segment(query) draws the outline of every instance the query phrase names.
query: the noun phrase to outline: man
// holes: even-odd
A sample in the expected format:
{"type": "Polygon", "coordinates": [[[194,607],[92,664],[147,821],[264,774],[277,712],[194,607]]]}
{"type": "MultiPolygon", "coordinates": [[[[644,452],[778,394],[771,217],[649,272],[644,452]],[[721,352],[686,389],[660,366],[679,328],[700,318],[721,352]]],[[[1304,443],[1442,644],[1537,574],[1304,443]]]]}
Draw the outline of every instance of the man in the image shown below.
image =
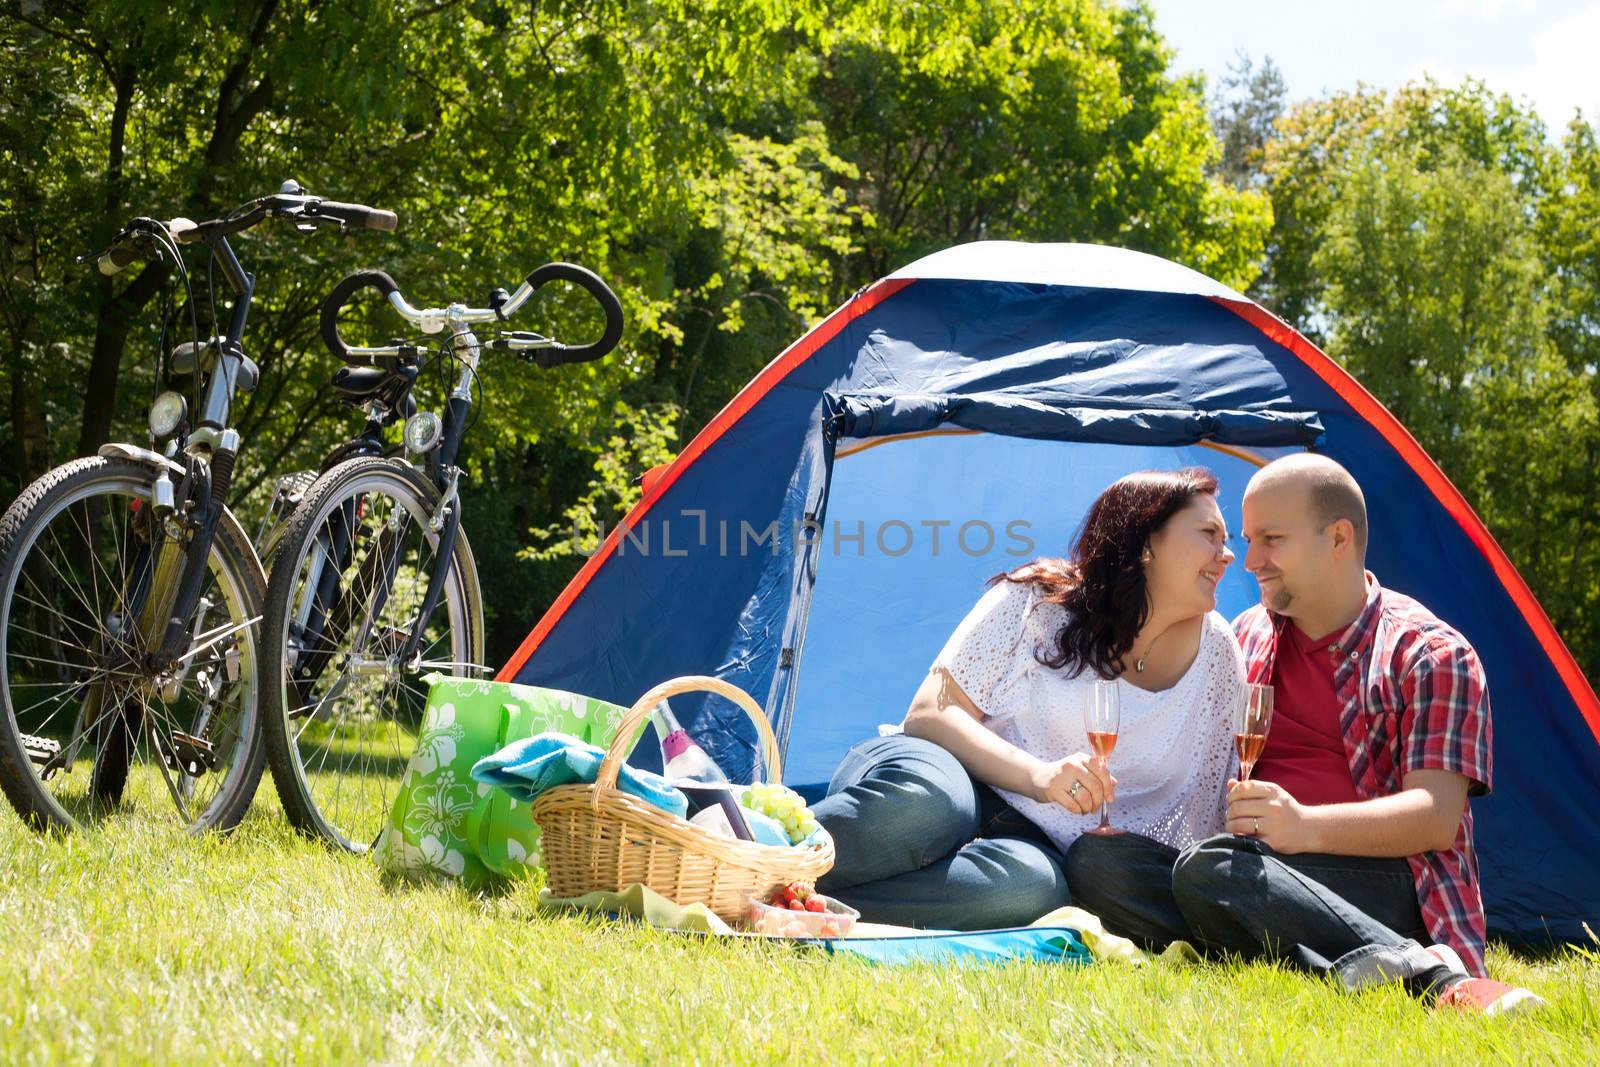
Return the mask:
{"type": "Polygon", "coordinates": [[[1538,1006],[1539,997],[1484,976],[1485,922],[1467,800],[1490,786],[1490,713],[1483,669],[1467,640],[1410,598],[1384,589],[1364,567],[1368,523],[1362,493],[1348,472],[1327,458],[1304,453],[1268,464],[1251,480],[1242,505],[1247,567],[1260,584],[1262,601],[1234,621],[1250,681],[1273,684],[1276,708],[1265,749],[1249,782],[1229,781],[1225,835],[1199,842],[1180,854],[1137,835],[1080,838],[1065,857],[1074,900],[1099,914],[1109,928],[1149,945],[1195,939],[1211,950],[1275,958],[1338,979],[1351,988],[1394,979],[1432,1003],[1492,1014],[1538,1006]]]}

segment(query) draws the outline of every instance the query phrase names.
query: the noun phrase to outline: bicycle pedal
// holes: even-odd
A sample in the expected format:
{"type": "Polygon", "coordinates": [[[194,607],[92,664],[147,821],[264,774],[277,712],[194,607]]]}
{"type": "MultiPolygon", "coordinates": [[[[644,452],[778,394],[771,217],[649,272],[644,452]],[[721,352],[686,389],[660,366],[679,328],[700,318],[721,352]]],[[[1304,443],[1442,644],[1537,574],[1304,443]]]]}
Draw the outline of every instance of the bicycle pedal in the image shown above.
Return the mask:
{"type": "Polygon", "coordinates": [[[37,765],[47,765],[59,755],[61,747],[60,743],[54,739],[32,735],[22,734],[21,737],[24,750],[31,762],[37,765]]]}
{"type": "Polygon", "coordinates": [[[216,771],[218,762],[215,746],[204,739],[180,732],[174,731],[170,736],[172,748],[170,752],[163,751],[169,769],[194,777],[208,770],[216,771]]]}

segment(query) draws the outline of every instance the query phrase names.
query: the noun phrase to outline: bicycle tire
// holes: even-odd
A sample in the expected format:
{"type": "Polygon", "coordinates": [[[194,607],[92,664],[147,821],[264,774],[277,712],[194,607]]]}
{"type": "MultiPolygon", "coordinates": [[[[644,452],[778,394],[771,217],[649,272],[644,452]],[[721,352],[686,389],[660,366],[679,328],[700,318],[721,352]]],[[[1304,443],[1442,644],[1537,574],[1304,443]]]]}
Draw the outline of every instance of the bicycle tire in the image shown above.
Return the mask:
{"type": "MultiPolygon", "coordinates": [[[[346,460],[327,471],[307,490],[278,545],[269,581],[262,636],[263,661],[262,720],[267,761],[287,819],[299,830],[349,852],[364,853],[375,838],[415,744],[415,736],[405,737],[405,727],[382,721],[372,732],[386,736],[381,760],[393,775],[393,789],[380,778],[369,803],[365,776],[350,810],[330,811],[327,783],[312,780],[328,773],[330,754],[338,748],[337,738],[329,737],[321,758],[307,756],[304,735],[320,717],[331,734],[361,716],[373,716],[371,703],[357,710],[343,702],[329,706],[321,699],[310,712],[311,703],[290,676],[291,660],[308,654],[299,644],[297,614],[306,610],[303,579],[320,542],[325,556],[330,519],[357,497],[368,503],[376,492],[407,503],[412,516],[432,515],[440,500],[437,488],[410,465],[395,459],[367,456],[346,460]]],[[[458,530],[443,594],[432,618],[445,617],[455,663],[474,663],[483,650],[483,617],[476,567],[464,530],[458,530]]],[[[341,791],[348,761],[367,757],[342,750],[331,772],[342,779],[334,788],[341,791]]],[[[346,571],[367,565],[365,556],[360,563],[342,563],[339,569],[341,589],[346,571]]],[[[417,525],[418,535],[436,550],[438,537],[417,525]]],[[[319,642],[316,653],[331,665],[336,657],[319,642]]],[[[460,665],[447,673],[465,674],[469,668],[460,665]]],[[[320,684],[329,666],[310,683],[320,684]]],[[[348,675],[350,649],[342,666],[348,675]]],[[[407,690],[415,697],[420,687],[407,690]]],[[[409,676],[408,686],[420,680],[409,676]]]]}
{"type": "MultiPolygon", "coordinates": [[[[71,831],[81,823],[44,784],[29,753],[13,693],[11,635],[17,591],[32,548],[54,520],[73,505],[98,495],[134,497],[148,506],[155,472],[143,464],[121,458],[86,457],[55,468],[32,483],[0,517],[0,789],[27,824],[38,830],[71,831]]],[[[259,660],[259,626],[241,630],[242,716],[247,720],[235,744],[243,744],[211,802],[185,826],[191,832],[232,829],[239,822],[251,803],[264,766],[264,748],[260,741],[259,686],[253,672],[259,660]]],[[[260,616],[266,593],[264,576],[248,539],[232,515],[227,512],[218,522],[208,563],[225,601],[232,594],[230,609],[235,619],[260,616]]],[[[89,771],[89,792],[112,807],[120,804],[132,755],[141,741],[134,735],[120,765],[104,760],[102,748],[89,771]]],[[[119,714],[106,729],[115,729],[124,719],[119,714]]]]}

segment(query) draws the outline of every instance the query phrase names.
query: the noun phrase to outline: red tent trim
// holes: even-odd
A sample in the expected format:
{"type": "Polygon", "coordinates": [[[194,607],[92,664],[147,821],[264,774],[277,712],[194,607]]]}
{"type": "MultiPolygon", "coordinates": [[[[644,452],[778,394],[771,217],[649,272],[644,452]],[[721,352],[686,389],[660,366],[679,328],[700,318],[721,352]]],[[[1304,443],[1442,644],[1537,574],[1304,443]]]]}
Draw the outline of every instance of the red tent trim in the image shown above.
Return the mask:
{"type": "Polygon", "coordinates": [[[497,674],[496,681],[511,681],[606,561],[613,556],[625,530],[633,530],[682,473],[790,373],[857,318],[912,283],[913,279],[882,279],[834,311],[829,317],[778,355],[701,430],[677,458],[663,470],[648,473],[643,497],[608,535],[600,548],[583,566],[497,674]]]}
{"type": "Polygon", "coordinates": [[[1600,699],[1526,582],[1465,498],[1401,422],[1353,377],[1296,330],[1257,304],[1208,298],[1245,319],[1280,346],[1290,351],[1340,396],[1390,444],[1452,516],[1489,563],[1552,662],[1595,737],[1600,743],[1600,699]]]}

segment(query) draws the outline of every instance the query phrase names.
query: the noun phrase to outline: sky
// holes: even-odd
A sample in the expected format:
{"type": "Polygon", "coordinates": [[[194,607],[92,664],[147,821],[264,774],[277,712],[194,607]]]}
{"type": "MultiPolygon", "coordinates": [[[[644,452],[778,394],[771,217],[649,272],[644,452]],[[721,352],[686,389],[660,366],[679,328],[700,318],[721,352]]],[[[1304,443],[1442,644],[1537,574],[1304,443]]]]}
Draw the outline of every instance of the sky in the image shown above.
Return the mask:
{"type": "Polygon", "coordinates": [[[1339,4],[1304,0],[1152,0],[1159,29],[1177,51],[1176,70],[1204,72],[1213,86],[1240,49],[1256,60],[1269,55],[1283,72],[1291,102],[1357,86],[1358,82],[1389,90],[1428,74],[1445,84],[1458,84],[1466,75],[1481,79],[1492,89],[1531,103],[1553,132],[1560,132],[1580,106],[1591,124],[1600,119],[1600,0],[1345,0],[1339,4]]]}

